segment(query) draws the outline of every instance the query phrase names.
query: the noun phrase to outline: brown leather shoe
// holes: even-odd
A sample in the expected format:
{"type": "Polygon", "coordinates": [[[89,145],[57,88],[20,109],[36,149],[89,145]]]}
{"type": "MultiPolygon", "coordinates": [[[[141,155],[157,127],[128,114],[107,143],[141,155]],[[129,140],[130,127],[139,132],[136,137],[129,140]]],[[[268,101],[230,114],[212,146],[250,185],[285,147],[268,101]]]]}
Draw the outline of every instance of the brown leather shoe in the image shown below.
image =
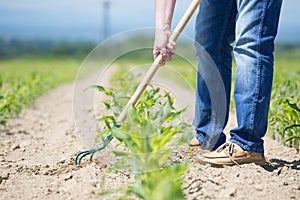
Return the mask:
{"type": "Polygon", "coordinates": [[[236,144],[231,142],[227,142],[214,151],[204,155],[195,157],[195,160],[202,164],[210,164],[214,166],[220,166],[229,165],[229,166],[233,165],[237,165],[249,163],[253,163],[259,165],[264,165],[266,162],[264,155],[259,153],[247,151],[243,150],[240,146],[236,144]]]}
{"type": "Polygon", "coordinates": [[[198,139],[196,137],[195,135],[189,145],[192,147],[201,146],[199,143],[198,139]]]}
{"type": "Polygon", "coordinates": [[[197,149],[200,149],[206,152],[210,152],[213,150],[204,147],[201,145],[195,135],[194,137],[191,141],[189,145],[191,147],[196,148],[197,146],[197,149]]]}

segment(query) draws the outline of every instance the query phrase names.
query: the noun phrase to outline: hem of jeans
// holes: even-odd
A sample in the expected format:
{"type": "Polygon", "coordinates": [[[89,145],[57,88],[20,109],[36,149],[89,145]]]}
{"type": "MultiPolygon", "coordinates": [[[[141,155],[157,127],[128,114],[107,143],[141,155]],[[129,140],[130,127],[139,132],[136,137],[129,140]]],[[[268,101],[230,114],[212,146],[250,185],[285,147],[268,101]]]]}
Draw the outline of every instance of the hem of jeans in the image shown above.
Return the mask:
{"type": "Polygon", "coordinates": [[[196,132],[196,137],[200,145],[203,145],[205,136],[204,136],[200,133],[196,132]]]}
{"type": "Polygon", "coordinates": [[[252,146],[246,145],[242,143],[235,139],[230,139],[230,142],[232,142],[238,145],[244,150],[252,152],[264,154],[264,150],[263,146],[252,146]]]}
{"type": "MultiPolygon", "coordinates": [[[[214,145],[213,147],[209,147],[205,146],[204,141],[206,136],[203,136],[203,133],[196,131],[196,135],[195,133],[196,138],[201,146],[202,146],[208,149],[215,150],[220,146],[223,144],[221,144],[217,146],[215,145],[217,144],[220,137],[219,137],[217,141],[214,145]]],[[[224,144],[226,142],[225,140],[224,144]]],[[[225,133],[220,133],[223,134],[225,133]]]]}

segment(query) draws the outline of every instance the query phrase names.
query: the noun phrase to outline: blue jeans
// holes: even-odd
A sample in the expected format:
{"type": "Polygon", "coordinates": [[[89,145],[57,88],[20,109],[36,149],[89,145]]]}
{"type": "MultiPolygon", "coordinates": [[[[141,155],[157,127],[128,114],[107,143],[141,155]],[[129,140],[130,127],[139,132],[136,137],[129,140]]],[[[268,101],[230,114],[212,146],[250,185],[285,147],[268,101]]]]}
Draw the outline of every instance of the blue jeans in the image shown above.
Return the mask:
{"type": "Polygon", "coordinates": [[[239,145],[245,150],[261,153],[264,153],[263,142],[262,138],[266,133],[268,121],[268,115],[273,75],[273,64],[274,40],[276,36],[282,0],[202,0],[196,22],[196,34],[195,39],[196,55],[199,61],[197,78],[196,95],[195,118],[193,124],[196,129],[196,136],[200,143],[206,148],[215,149],[225,142],[226,138],[223,130],[227,123],[229,110],[231,88],[232,70],[232,52],[234,52],[234,57],[236,64],[236,73],[234,85],[234,96],[238,126],[230,131],[231,141],[239,145]]]}

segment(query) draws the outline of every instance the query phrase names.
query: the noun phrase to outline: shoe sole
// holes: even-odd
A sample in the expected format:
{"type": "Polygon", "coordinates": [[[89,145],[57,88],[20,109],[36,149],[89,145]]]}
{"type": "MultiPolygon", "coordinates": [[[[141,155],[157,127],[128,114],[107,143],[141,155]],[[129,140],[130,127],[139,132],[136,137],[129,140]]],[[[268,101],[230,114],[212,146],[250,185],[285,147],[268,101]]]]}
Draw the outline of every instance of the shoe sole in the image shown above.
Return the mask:
{"type": "Polygon", "coordinates": [[[245,164],[249,164],[253,163],[257,165],[262,166],[266,164],[266,160],[249,161],[242,161],[245,160],[247,158],[251,158],[249,157],[238,159],[233,160],[237,163],[231,162],[216,162],[210,161],[206,159],[203,159],[195,157],[195,159],[198,163],[203,164],[209,164],[213,166],[219,166],[217,167],[224,166],[231,166],[236,165],[236,163],[240,165],[245,164]]]}

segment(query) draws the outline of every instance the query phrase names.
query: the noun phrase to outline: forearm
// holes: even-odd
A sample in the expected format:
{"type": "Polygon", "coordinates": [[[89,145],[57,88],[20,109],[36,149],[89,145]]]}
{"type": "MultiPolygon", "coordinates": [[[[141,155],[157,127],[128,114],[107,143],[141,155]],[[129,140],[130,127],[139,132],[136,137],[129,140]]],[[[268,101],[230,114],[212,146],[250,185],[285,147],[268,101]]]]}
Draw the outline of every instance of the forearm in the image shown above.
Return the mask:
{"type": "Polygon", "coordinates": [[[156,0],[155,7],[155,25],[156,29],[170,30],[171,26],[172,19],[176,0],[156,0]]]}
{"type": "Polygon", "coordinates": [[[176,47],[176,43],[173,41],[169,42],[169,38],[171,34],[170,29],[176,0],[156,0],[155,13],[155,40],[154,44],[153,53],[154,58],[157,58],[158,55],[162,55],[162,60],[160,64],[164,66],[165,62],[171,60],[172,56],[175,52],[176,47]]]}

